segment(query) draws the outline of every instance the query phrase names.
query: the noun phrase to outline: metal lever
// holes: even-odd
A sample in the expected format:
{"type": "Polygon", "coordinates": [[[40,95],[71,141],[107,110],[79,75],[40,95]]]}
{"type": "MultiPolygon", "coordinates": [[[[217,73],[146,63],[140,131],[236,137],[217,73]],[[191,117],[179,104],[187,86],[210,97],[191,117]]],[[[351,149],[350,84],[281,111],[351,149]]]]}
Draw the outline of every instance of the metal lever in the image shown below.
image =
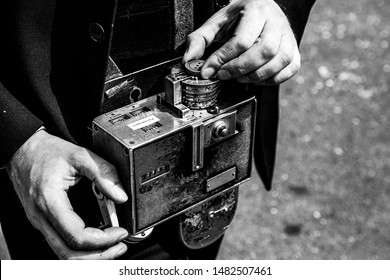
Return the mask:
{"type": "Polygon", "coordinates": [[[202,168],[203,167],[204,153],[204,127],[203,123],[198,123],[193,125],[192,126],[192,171],[196,171],[202,168]]]}

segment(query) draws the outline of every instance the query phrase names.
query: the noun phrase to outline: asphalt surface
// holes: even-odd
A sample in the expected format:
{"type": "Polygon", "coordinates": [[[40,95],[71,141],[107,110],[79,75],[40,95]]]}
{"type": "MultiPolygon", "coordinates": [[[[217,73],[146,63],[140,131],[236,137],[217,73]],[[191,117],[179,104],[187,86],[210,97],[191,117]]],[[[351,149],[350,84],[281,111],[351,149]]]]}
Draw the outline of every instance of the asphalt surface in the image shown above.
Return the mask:
{"type": "Polygon", "coordinates": [[[301,45],[302,65],[300,73],[283,85],[280,98],[281,118],[277,163],[273,188],[271,192],[265,192],[256,173],[251,182],[241,187],[239,208],[233,223],[227,233],[220,254],[220,259],[390,259],[390,109],[389,87],[390,83],[390,2],[382,0],[350,0],[346,1],[320,0],[315,5],[301,45]]]}

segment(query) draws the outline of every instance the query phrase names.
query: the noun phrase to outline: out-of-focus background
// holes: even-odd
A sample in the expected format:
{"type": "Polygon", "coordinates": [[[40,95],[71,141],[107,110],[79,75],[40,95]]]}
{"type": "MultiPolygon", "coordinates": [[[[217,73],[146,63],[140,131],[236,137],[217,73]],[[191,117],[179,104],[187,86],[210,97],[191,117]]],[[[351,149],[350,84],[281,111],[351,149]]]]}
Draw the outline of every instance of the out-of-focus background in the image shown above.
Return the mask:
{"type": "Polygon", "coordinates": [[[249,183],[241,187],[238,211],[224,241],[219,259],[390,259],[390,62],[390,2],[386,0],[318,0],[314,7],[301,45],[302,67],[299,74],[283,85],[280,97],[281,117],[277,163],[274,184],[271,192],[265,192],[257,175],[249,183]]]}
{"type": "MultiPolygon", "coordinates": [[[[314,7],[301,45],[302,67],[299,74],[283,85],[280,98],[281,118],[278,156],[273,190],[266,193],[256,173],[250,182],[241,187],[238,211],[222,245],[219,259],[390,259],[390,109],[390,15],[390,2],[386,0],[318,0],[314,7]]],[[[0,238],[0,258],[5,260],[4,245],[0,238]]]]}

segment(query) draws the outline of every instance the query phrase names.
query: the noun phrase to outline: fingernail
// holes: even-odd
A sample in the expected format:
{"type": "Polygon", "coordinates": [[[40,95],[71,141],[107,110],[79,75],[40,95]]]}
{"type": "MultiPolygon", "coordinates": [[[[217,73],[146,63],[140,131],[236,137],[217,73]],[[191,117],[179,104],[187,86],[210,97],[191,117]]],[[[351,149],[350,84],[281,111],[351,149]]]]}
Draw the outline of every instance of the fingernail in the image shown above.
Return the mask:
{"type": "Polygon", "coordinates": [[[122,246],[117,252],[115,256],[115,258],[118,258],[124,254],[127,250],[127,246],[123,244],[122,246]]]}
{"type": "Polygon", "coordinates": [[[231,78],[231,74],[226,70],[219,70],[217,74],[219,79],[224,80],[230,79],[231,78]]]}
{"type": "Polygon", "coordinates": [[[128,232],[127,231],[123,229],[124,232],[122,233],[118,239],[118,241],[122,241],[124,239],[128,236],[128,232]]]}
{"type": "Polygon", "coordinates": [[[115,185],[114,190],[115,193],[118,199],[122,200],[126,200],[128,199],[127,195],[123,189],[122,190],[121,185],[117,185],[119,184],[115,185]]]}
{"type": "Polygon", "coordinates": [[[211,77],[215,74],[215,69],[210,67],[202,71],[202,77],[205,79],[207,79],[211,77]]]}

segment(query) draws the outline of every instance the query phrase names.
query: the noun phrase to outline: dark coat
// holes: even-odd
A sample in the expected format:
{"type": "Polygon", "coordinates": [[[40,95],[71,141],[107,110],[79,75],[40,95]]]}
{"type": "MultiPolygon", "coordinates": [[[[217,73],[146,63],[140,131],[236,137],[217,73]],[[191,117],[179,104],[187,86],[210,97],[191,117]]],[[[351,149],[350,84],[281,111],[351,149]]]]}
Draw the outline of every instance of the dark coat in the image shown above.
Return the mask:
{"type": "MultiPolygon", "coordinates": [[[[115,11],[117,4],[117,0],[94,1],[90,0],[78,1],[72,0],[42,1],[3,0],[0,4],[0,32],[1,36],[0,55],[0,167],[4,165],[21,145],[43,124],[49,133],[89,148],[91,133],[88,129],[93,118],[99,114],[100,95],[104,86],[106,64],[110,49],[110,40],[112,36],[115,11]],[[103,28],[104,33],[96,34],[96,23],[103,28]]],[[[258,88],[259,105],[255,144],[255,159],[256,165],[266,188],[270,190],[275,159],[278,118],[278,86],[258,88]]],[[[299,42],[314,0],[276,0],[287,14],[299,42]]],[[[199,25],[213,13],[215,5],[213,0],[194,0],[195,27],[199,25]]],[[[143,0],[145,5],[137,6],[138,1],[129,1],[123,0],[119,4],[128,3],[128,11],[131,15],[132,9],[157,4],[171,3],[171,0],[143,0]]],[[[169,50],[168,56],[175,54],[169,50]]]]}

